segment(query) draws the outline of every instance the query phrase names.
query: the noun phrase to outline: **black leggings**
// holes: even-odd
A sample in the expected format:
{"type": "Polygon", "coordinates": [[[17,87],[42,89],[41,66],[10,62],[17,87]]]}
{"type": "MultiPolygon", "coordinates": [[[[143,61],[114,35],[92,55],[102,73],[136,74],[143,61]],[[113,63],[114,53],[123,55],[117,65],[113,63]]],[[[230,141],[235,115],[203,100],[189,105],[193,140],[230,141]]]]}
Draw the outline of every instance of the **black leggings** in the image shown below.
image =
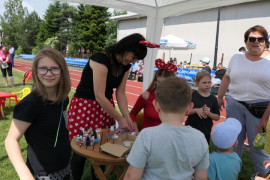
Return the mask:
{"type": "MultiPolygon", "coordinates": [[[[71,163],[72,175],[74,180],[81,180],[81,176],[82,177],[85,164],[86,158],[85,158],[74,152],[73,151],[73,155],[71,159],[71,163]]],[[[96,176],[95,175],[93,167],[91,165],[91,174],[92,180],[97,180],[96,176]]],[[[105,166],[101,166],[102,170],[106,169],[105,168],[105,166]]]]}
{"type": "Polygon", "coordinates": [[[3,69],[1,66],[1,69],[3,77],[6,77],[6,72],[8,72],[8,76],[10,77],[13,76],[12,73],[12,64],[10,63],[6,63],[8,64],[8,68],[3,69]]]}

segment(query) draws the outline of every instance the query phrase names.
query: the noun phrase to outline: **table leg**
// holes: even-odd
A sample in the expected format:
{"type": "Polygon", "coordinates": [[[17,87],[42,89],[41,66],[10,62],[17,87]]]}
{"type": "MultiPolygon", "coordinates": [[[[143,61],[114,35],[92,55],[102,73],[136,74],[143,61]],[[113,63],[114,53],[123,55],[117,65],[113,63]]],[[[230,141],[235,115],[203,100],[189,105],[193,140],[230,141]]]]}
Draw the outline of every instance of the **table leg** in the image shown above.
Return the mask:
{"type": "Polygon", "coordinates": [[[121,175],[121,172],[119,170],[117,166],[115,166],[114,169],[114,174],[117,176],[118,180],[121,175]]]}
{"type": "Polygon", "coordinates": [[[94,169],[96,173],[96,174],[100,180],[107,180],[107,179],[103,173],[103,172],[99,165],[92,165],[92,166],[94,169]]]}
{"type": "Polygon", "coordinates": [[[111,173],[115,167],[114,165],[109,165],[106,170],[104,174],[106,177],[111,174],[111,173]]]}
{"type": "Polygon", "coordinates": [[[119,176],[119,180],[123,180],[123,179],[128,168],[128,166],[124,166],[124,169],[120,177],[119,176]]]}

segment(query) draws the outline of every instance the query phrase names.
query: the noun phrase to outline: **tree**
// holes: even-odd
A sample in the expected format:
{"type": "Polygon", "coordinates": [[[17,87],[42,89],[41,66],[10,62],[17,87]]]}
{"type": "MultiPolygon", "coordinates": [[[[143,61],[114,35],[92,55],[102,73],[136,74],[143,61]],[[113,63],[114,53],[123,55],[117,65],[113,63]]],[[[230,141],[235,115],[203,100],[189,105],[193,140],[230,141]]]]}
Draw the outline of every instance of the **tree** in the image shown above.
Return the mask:
{"type": "Polygon", "coordinates": [[[40,19],[37,13],[34,11],[26,17],[23,26],[23,30],[24,28],[23,35],[23,40],[21,43],[22,47],[22,51],[25,53],[30,54],[32,53],[32,49],[36,46],[36,39],[39,31],[40,23],[40,19]]]}
{"type": "Polygon", "coordinates": [[[73,14],[75,14],[77,10],[72,6],[70,6],[66,3],[55,2],[49,6],[45,13],[44,20],[41,24],[37,39],[37,43],[39,47],[43,47],[45,42],[50,38],[57,39],[58,39],[58,44],[55,44],[55,48],[60,51],[65,51],[67,45],[71,40],[71,33],[70,31],[72,23],[73,14]]]}
{"type": "Polygon", "coordinates": [[[81,5],[79,6],[78,7],[78,11],[74,17],[74,23],[72,29],[72,34],[74,35],[72,39],[73,43],[75,43],[76,44],[72,46],[74,47],[80,47],[80,50],[90,50],[91,54],[98,51],[103,50],[105,46],[106,34],[106,27],[105,23],[108,19],[109,13],[108,15],[107,8],[95,6],[85,5],[81,5]]]}
{"type": "MultiPolygon", "coordinates": [[[[108,47],[116,43],[117,39],[117,22],[115,20],[111,19],[110,18],[106,24],[107,39],[106,40],[105,47],[108,47]]],[[[117,16],[127,14],[127,11],[119,10],[114,10],[112,16],[117,16]]]]}
{"type": "Polygon", "coordinates": [[[38,32],[37,43],[40,46],[44,45],[43,44],[48,38],[55,37],[58,32],[59,32],[61,21],[61,3],[57,1],[53,3],[49,5],[49,6],[45,13],[44,17],[44,21],[42,21],[39,33],[38,32]]]}
{"type": "Polygon", "coordinates": [[[3,40],[6,45],[11,44],[12,46],[16,48],[22,44],[24,31],[23,26],[25,18],[28,14],[28,10],[22,6],[22,0],[10,0],[4,3],[4,5],[6,10],[4,13],[4,15],[0,17],[2,29],[4,33],[4,38],[3,40]]]}
{"type": "Polygon", "coordinates": [[[108,9],[103,7],[95,6],[91,6],[89,12],[91,13],[90,20],[90,28],[88,32],[89,32],[89,38],[88,47],[86,47],[90,50],[91,54],[104,49],[105,45],[106,37],[106,24],[105,24],[108,20],[109,14],[107,11],[108,9]]]}
{"type": "Polygon", "coordinates": [[[60,28],[57,34],[58,34],[59,44],[59,49],[61,52],[66,51],[68,44],[72,43],[71,42],[71,27],[73,22],[72,20],[74,15],[77,11],[77,9],[72,6],[70,6],[66,3],[63,3],[61,7],[61,19],[60,28]]]}

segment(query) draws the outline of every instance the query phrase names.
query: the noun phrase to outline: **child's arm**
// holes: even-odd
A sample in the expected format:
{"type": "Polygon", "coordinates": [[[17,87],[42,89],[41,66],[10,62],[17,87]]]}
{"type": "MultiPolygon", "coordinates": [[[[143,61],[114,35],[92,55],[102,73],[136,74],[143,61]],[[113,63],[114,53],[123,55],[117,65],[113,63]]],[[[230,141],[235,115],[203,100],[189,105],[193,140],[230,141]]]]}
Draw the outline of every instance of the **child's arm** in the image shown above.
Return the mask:
{"type": "Polygon", "coordinates": [[[142,173],[143,175],[143,170],[145,169],[141,168],[137,168],[131,165],[129,165],[128,169],[124,177],[124,180],[137,180],[141,179],[142,173]]]}
{"type": "MultiPolygon", "coordinates": [[[[213,113],[209,111],[210,112],[206,112],[208,113],[207,116],[213,120],[218,121],[220,119],[220,115],[213,113]]],[[[210,109],[210,108],[209,107],[209,109],[210,109]]],[[[206,114],[206,113],[205,112],[205,114],[206,114]]]]}
{"type": "Polygon", "coordinates": [[[6,151],[10,159],[10,160],[14,167],[18,175],[21,180],[34,180],[34,178],[29,169],[24,161],[21,150],[19,145],[19,141],[31,124],[30,123],[14,119],[13,119],[7,136],[5,141],[5,145],[6,151]]]}
{"type": "Polygon", "coordinates": [[[191,115],[197,113],[200,118],[202,119],[205,118],[203,119],[207,118],[207,115],[204,113],[203,108],[193,108],[188,115],[191,115]]]}
{"type": "Polygon", "coordinates": [[[147,91],[146,91],[142,93],[138,98],[135,104],[130,112],[130,116],[133,122],[133,124],[135,128],[136,133],[138,133],[137,123],[137,119],[136,118],[139,112],[144,108],[145,108],[146,103],[146,99],[147,100],[149,96],[149,92],[147,91]]]}
{"type": "Polygon", "coordinates": [[[203,170],[195,169],[194,178],[194,180],[207,180],[207,170],[203,170]]]}

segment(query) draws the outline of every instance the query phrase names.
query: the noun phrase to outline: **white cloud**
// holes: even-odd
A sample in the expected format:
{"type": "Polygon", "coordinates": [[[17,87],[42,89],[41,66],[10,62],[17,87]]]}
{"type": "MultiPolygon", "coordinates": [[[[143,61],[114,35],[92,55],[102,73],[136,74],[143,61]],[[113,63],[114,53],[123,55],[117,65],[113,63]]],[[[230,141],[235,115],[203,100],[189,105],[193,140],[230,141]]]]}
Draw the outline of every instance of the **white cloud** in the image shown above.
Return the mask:
{"type": "Polygon", "coordinates": [[[22,3],[23,7],[27,8],[29,13],[33,12],[35,10],[32,5],[33,4],[29,4],[29,2],[23,1],[22,3]]]}

